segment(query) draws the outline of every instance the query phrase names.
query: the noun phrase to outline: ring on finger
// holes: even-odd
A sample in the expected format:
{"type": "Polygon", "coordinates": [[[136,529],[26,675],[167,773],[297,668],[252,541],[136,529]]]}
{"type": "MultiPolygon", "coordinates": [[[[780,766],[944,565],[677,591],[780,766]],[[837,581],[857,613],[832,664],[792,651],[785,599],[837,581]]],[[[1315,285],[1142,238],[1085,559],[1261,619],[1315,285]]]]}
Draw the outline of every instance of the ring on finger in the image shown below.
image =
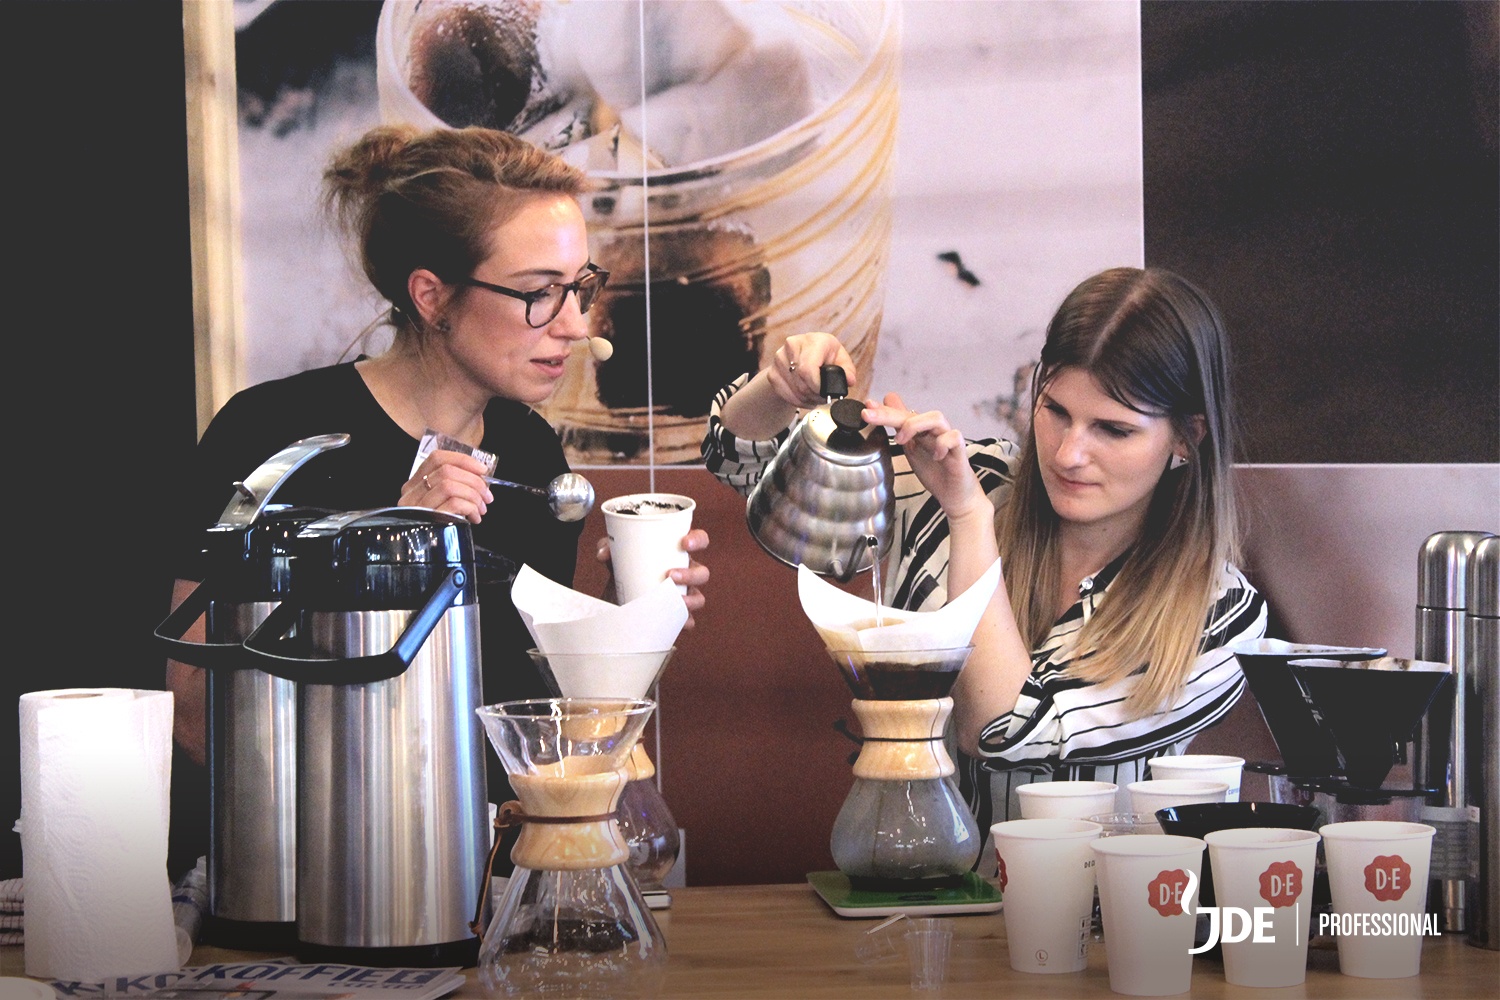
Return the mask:
{"type": "Polygon", "coordinates": [[[789,363],[788,368],[789,372],[794,373],[797,368],[797,362],[793,361],[789,363]]]}
{"type": "Polygon", "coordinates": [[[430,492],[433,488],[427,474],[422,475],[422,481],[425,488],[430,492]]]}

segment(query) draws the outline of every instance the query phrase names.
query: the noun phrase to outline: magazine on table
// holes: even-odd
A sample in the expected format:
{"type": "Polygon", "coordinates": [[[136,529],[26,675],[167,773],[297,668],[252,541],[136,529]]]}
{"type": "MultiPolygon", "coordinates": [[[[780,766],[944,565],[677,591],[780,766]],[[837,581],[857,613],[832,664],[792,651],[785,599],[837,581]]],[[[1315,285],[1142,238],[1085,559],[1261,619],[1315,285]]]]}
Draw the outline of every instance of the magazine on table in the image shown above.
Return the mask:
{"type": "Polygon", "coordinates": [[[50,983],[58,998],[79,997],[114,997],[153,1000],[345,1000],[437,1000],[454,991],[466,981],[461,968],[378,968],[333,964],[291,964],[265,960],[254,962],[220,963],[130,977],[116,977],[97,983],[54,981],[50,983]]]}

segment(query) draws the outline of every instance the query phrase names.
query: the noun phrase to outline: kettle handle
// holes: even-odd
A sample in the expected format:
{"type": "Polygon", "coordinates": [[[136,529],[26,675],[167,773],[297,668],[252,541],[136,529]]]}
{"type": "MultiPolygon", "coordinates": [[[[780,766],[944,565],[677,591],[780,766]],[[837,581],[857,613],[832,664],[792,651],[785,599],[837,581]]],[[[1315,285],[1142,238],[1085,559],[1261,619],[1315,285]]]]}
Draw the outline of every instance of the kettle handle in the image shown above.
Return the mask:
{"type": "Polygon", "coordinates": [[[354,685],[389,680],[405,671],[453,602],[462,593],[468,575],[463,567],[455,567],[439,581],[422,605],[412,616],[391,649],[381,653],[344,658],[318,658],[290,655],[291,644],[285,635],[296,622],[300,610],[289,601],[282,602],[243,641],[242,648],[250,664],[275,676],[299,683],[337,685],[354,685]]]}
{"type": "Polygon", "coordinates": [[[170,658],[200,668],[220,670],[238,669],[246,666],[241,643],[195,643],[182,639],[187,630],[208,608],[212,588],[209,581],[203,581],[154,629],[154,637],[170,658]]]}

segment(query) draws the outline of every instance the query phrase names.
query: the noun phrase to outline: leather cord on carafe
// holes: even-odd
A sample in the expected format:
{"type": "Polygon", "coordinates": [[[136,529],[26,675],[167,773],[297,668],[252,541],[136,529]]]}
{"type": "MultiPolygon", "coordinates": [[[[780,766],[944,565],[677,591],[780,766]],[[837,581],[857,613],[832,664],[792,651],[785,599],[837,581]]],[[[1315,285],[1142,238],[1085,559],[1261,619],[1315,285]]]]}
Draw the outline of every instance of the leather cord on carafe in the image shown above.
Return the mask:
{"type": "Polygon", "coordinates": [[[518,800],[509,800],[499,806],[493,824],[496,833],[485,867],[480,892],[477,899],[475,915],[469,926],[476,937],[483,937],[484,929],[482,918],[484,905],[489,896],[489,888],[492,878],[493,865],[502,844],[501,831],[527,823],[554,824],[570,824],[600,822],[616,818],[614,813],[586,816],[540,816],[527,814],[518,800]]]}

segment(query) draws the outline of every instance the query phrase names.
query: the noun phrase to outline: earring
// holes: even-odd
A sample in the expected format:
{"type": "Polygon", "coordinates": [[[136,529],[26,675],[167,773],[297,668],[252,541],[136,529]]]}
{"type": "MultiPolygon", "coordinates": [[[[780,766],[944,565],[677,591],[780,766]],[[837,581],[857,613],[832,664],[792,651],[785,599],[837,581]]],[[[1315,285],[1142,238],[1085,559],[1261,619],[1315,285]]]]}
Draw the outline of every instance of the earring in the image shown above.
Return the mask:
{"type": "Polygon", "coordinates": [[[1174,453],[1169,463],[1169,470],[1175,470],[1179,469],[1187,464],[1187,457],[1174,453]]]}
{"type": "Polygon", "coordinates": [[[451,327],[446,318],[440,318],[434,325],[436,330],[441,333],[446,334],[451,333],[451,327]]]}

